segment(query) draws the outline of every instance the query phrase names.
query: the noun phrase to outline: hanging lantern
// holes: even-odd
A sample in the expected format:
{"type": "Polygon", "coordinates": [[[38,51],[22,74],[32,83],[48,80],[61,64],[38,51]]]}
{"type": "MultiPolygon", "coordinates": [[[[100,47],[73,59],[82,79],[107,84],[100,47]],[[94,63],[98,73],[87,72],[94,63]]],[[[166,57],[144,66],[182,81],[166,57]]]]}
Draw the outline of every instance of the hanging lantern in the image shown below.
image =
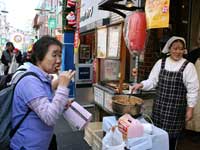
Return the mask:
{"type": "Polygon", "coordinates": [[[125,41],[128,49],[131,54],[138,53],[142,52],[144,50],[146,37],[146,22],[145,13],[140,11],[137,11],[133,13],[126,18],[124,29],[125,33],[124,32],[125,37],[125,41]]]}

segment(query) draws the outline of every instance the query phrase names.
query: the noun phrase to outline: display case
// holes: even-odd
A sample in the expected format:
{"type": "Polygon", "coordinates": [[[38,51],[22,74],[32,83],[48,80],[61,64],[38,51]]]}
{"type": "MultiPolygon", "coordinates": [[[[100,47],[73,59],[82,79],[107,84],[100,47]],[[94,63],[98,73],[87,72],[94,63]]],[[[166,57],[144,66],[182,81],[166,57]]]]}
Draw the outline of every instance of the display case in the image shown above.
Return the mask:
{"type": "Polygon", "coordinates": [[[113,24],[99,28],[97,28],[96,33],[97,41],[96,46],[98,63],[97,64],[97,82],[100,84],[107,84],[107,86],[114,85],[116,85],[111,87],[115,90],[118,89],[122,92],[122,86],[125,81],[126,59],[126,58],[128,51],[126,48],[123,37],[123,23],[121,22],[119,23],[113,24]]]}

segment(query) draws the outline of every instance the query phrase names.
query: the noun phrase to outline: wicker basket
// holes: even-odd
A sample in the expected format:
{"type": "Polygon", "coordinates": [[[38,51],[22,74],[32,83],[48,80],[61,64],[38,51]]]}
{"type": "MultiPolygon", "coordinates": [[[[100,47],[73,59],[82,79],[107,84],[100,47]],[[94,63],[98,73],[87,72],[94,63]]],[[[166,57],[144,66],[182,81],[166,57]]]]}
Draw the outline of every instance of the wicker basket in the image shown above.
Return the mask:
{"type": "Polygon", "coordinates": [[[92,146],[94,136],[94,132],[101,130],[102,130],[102,122],[92,122],[90,123],[86,126],[86,127],[84,131],[84,139],[88,144],[88,145],[92,146]]]}
{"type": "Polygon", "coordinates": [[[93,137],[92,147],[92,150],[102,150],[102,144],[103,134],[103,130],[98,131],[94,132],[94,137],[93,135],[94,139],[93,137]]]}

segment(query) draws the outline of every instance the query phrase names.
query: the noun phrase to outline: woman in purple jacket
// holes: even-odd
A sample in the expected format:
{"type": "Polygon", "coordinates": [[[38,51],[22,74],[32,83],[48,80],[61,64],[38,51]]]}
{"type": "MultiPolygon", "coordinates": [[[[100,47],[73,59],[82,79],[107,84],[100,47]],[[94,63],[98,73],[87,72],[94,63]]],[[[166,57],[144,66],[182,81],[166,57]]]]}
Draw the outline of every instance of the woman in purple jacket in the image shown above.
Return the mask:
{"type": "Polygon", "coordinates": [[[13,101],[12,112],[12,127],[14,128],[27,112],[30,107],[31,111],[25,119],[11,140],[10,148],[13,150],[48,150],[53,134],[54,124],[55,126],[56,121],[62,113],[64,109],[68,102],[69,89],[67,88],[72,77],[74,76],[75,72],[71,70],[63,72],[59,77],[57,90],[54,92],[51,85],[52,77],[50,74],[52,74],[58,71],[57,69],[61,66],[61,62],[62,44],[56,39],[52,37],[48,36],[44,36],[37,41],[34,45],[32,54],[31,58],[33,65],[31,65],[28,71],[36,73],[40,79],[34,76],[27,76],[20,80],[15,89],[13,101]]]}

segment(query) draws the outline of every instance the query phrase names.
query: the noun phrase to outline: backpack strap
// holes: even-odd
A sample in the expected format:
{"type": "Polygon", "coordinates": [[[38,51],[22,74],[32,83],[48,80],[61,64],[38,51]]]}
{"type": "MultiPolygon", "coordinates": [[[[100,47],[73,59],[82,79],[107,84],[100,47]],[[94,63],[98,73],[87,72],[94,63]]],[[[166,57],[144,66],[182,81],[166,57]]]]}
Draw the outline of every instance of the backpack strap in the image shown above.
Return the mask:
{"type": "Polygon", "coordinates": [[[9,83],[7,83],[7,86],[10,86],[12,84],[16,84],[17,82],[20,78],[25,72],[26,71],[28,70],[25,68],[19,68],[21,69],[17,69],[12,75],[12,77],[9,83]],[[17,73],[17,74],[16,75],[16,73],[17,73]]]}
{"type": "MultiPolygon", "coordinates": [[[[18,129],[21,125],[25,119],[29,114],[32,110],[28,107],[28,111],[26,113],[23,117],[15,127],[14,129],[11,129],[10,136],[10,138],[12,138],[18,129]]],[[[23,74],[19,79],[14,86],[14,91],[17,84],[23,77],[32,75],[33,76],[37,77],[40,81],[42,81],[36,73],[32,72],[27,72],[23,74]]]]}
{"type": "Polygon", "coordinates": [[[19,71],[26,71],[28,69],[24,68],[19,68],[21,69],[17,69],[14,73],[18,72],[19,71]]]}

